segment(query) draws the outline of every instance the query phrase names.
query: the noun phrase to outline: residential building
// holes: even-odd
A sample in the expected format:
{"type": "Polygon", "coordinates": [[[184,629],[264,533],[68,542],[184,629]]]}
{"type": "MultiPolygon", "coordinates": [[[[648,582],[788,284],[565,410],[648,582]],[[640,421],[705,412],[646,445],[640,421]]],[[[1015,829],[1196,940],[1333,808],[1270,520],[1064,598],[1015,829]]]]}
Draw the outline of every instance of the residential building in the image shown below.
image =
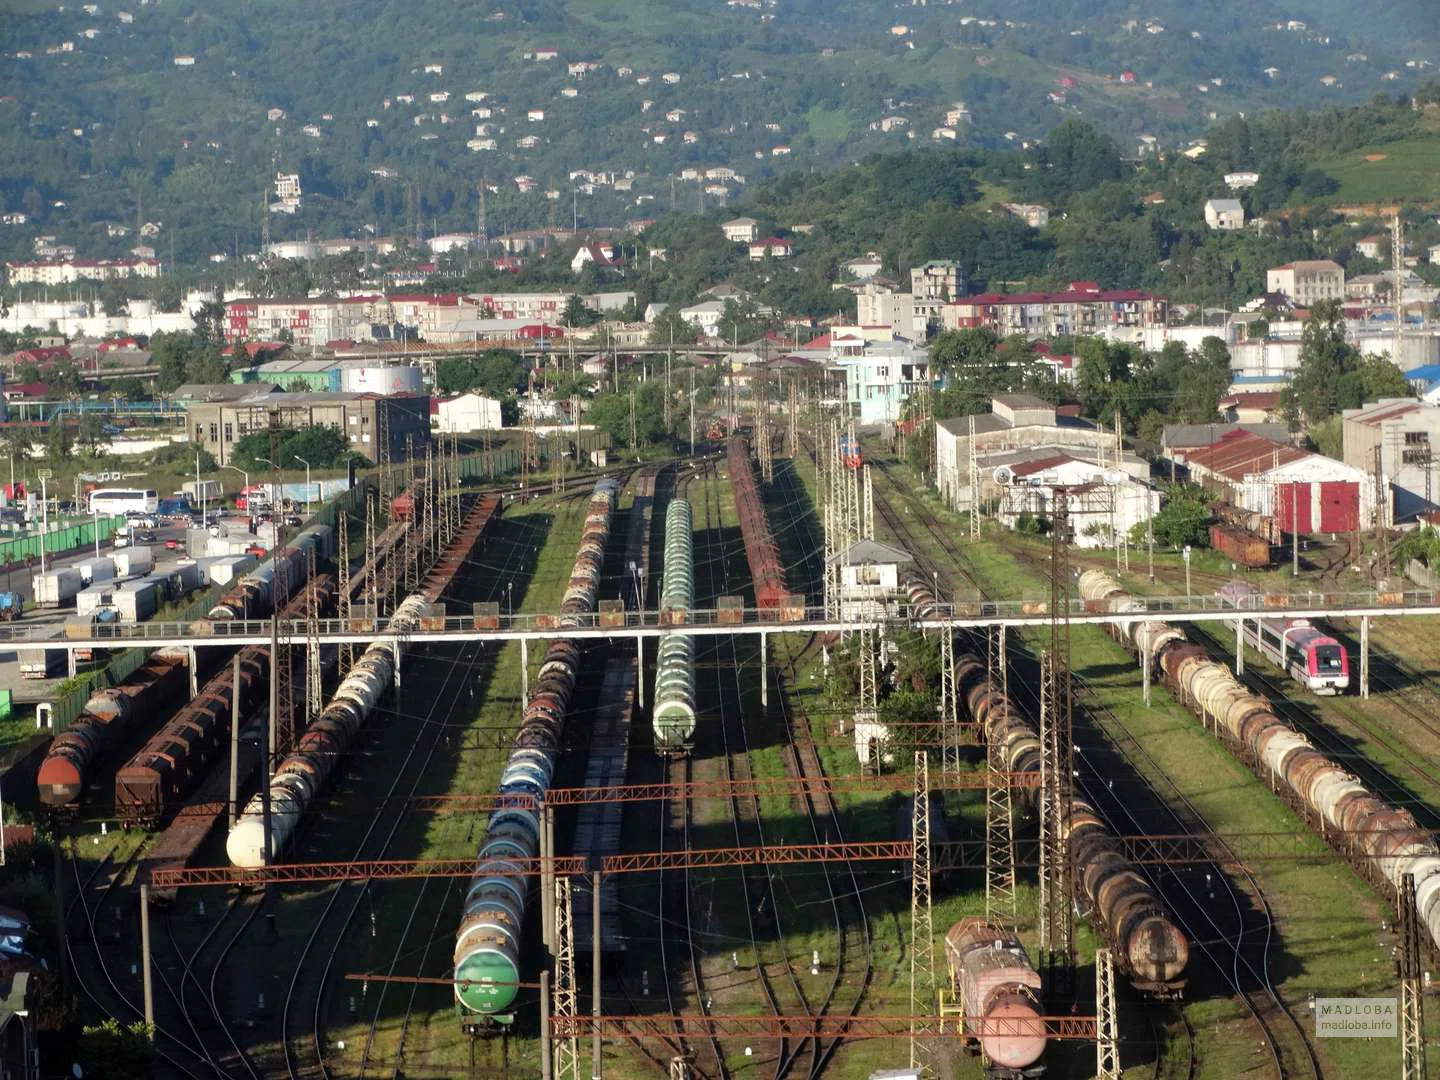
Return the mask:
{"type": "Polygon", "coordinates": [[[1243,228],[1245,221],[1245,210],[1238,199],[1212,199],[1205,202],[1204,214],[1207,227],[1213,230],[1235,230],[1243,228]]]}
{"type": "Polygon", "coordinates": [[[855,338],[856,351],[849,355],[835,355],[837,350],[832,349],[832,361],[844,371],[848,412],[863,424],[892,423],[900,419],[905,405],[918,388],[930,386],[930,364],[928,351],[902,341],[870,343],[861,338],[855,338]]]}
{"type": "Polygon", "coordinates": [[[1267,270],[1266,279],[1266,292],[1282,294],[1298,306],[1307,307],[1324,300],[1343,300],[1345,296],[1345,270],[1332,260],[1304,260],[1289,263],[1267,270]]]}
{"type": "Polygon", "coordinates": [[[282,427],[328,426],[345,433],[350,447],[373,461],[380,459],[382,437],[390,460],[404,460],[408,443],[421,452],[430,438],[430,408],[428,395],[385,396],[328,392],[294,393],[256,391],[256,387],[225,385],[215,401],[193,395],[185,404],[191,442],[210,451],[222,466],[231,460],[234,443],[251,433],[269,430],[272,415],[278,412],[282,427]]]}
{"type": "Polygon", "coordinates": [[[1221,399],[1218,404],[1220,413],[1227,422],[1242,425],[1274,424],[1281,422],[1281,391],[1270,390],[1232,393],[1221,399]]]}
{"type": "Polygon", "coordinates": [[[748,247],[750,261],[760,261],[766,258],[787,258],[793,253],[790,241],[779,238],[772,237],[750,243],[748,247]]]}
{"type": "Polygon", "coordinates": [[[572,272],[579,273],[588,263],[605,270],[619,266],[619,251],[613,244],[587,241],[581,245],[570,262],[572,272]]]}
{"type": "Polygon", "coordinates": [[[271,209],[287,213],[294,213],[301,206],[302,192],[301,182],[299,174],[285,174],[277,172],[274,183],[274,190],[276,202],[271,204],[271,209]]]}
{"type": "Polygon", "coordinates": [[[940,307],[939,325],[944,329],[988,327],[1002,336],[1021,335],[1031,338],[1048,338],[1056,335],[1103,334],[1116,328],[1165,327],[1168,321],[1168,300],[1148,293],[1131,290],[1102,290],[1095,282],[1072,282],[1066,291],[1058,293],[984,294],[963,297],[940,307]]]}
{"type": "Polygon", "coordinates": [[[1355,243],[1355,251],[1364,257],[1377,260],[1381,258],[1386,241],[1385,237],[1381,235],[1372,235],[1363,238],[1355,243]]]}
{"type": "Polygon", "coordinates": [[[500,401],[474,392],[447,399],[439,399],[433,402],[432,409],[439,433],[454,434],[499,429],[503,427],[500,401]]]}
{"type": "Polygon", "coordinates": [[[1271,522],[1271,536],[1283,534],[1348,533],[1371,521],[1373,510],[1373,487],[1362,470],[1337,460],[1239,429],[1220,438],[1211,446],[1190,450],[1185,456],[1190,479],[1209,487],[1239,509],[1253,513],[1271,522]]]}
{"type": "Polygon", "coordinates": [[[1023,221],[1032,228],[1042,228],[1048,225],[1050,217],[1050,211],[1048,207],[1037,204],[1029,204],[1007,203],[1003,207],[1010,215],[1023,221]]]}
{"type": "Polygon", "coordinates": [[[939,324],[941,308],[947,303],[964,294],[965,280],[963,272],[955,260],[931,260],[920,266],[911,268],[911,292],[913,307],[913,326],[918,334],[922,329],[927,335],[930,327],[939,324]]]}
{"type": "Polygon", "coordinates": [[[936,484],[942,496],[954,509],[969,510],[972,498],[970,465],[973,423],[976,470],[975,477],[982,505],[998,498],[1002,484],[997,481],[996,469],[1061,455],[1094,462],[1093,471],[1118,470],[1139,481],[1148,477],[1148,463],[1134,455],[1116,451],[1113,434],[1077,417],[1060,415],[1054,406],[1031,394],[1008,394],[994,397],[990,413],[939,420],[936,425],[936,484]]]}
{"type": "Polygon", "coordinates": [[[896,335],[911,341],[925,338],[926,323],[922,320],[917,326],[914,318],[915,306],[913,296],[907,292],[900,292],[892,285],[871,280],[856,289],[857,323],[862,326],[891,328],[896,335]]]}
{"type": "Polygon", "coordinates": [[[71,258],[29,261],[7,261],[5,265],[6,277],[11,285],[28,284],[58,285],[84,280],[104,281],[130,277],[155,278],[160,276],[160,263],[155,258],[81,259],[71,258]]]}
{"type": "Polygon", "coordinates": [[[723,223],[721,227],[726,239],[733,242],[749,244],[759,239],[759,224],[755,219],[747,217],[740,217],[723,223]]]}
{"type": "Polygon", "coordinates": [[[721,300],[711,300],[702,302],[680,309],[679,315],[696,327],[707,337],[716,337],[721,335],[720,321],[725,307],[725,302],[721,300]]]}
{"type": "Polygon", "coordinates": [[[1386,526],[1414,519],[1415,514],[1432,510],[1440,493],[1435,468],[1433,448],[1440,447],[1440,407],[1410,398],[1389,398],[1354,409],[1343,410],[1342,419],[1343,456],[1345,463],[1366,473],[1373,488],[1377,480],[1389,490],[1386,526]]]}
{"type": "Polygon", "coordinates": [[[878,253],[871,251],[862,256],[851,259],[841,264],[841,269],[845,271],[858,280],[864,281],[872,278],[883,269],[883,257],[878,253]]]}

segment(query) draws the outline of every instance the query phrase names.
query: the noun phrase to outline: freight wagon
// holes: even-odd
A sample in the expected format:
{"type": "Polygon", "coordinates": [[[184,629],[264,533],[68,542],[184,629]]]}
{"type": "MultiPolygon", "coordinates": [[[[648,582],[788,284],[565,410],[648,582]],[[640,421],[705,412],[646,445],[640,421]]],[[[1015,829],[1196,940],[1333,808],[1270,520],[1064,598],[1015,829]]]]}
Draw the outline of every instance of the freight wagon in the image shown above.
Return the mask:
{"type": "Polygon", "coordinates": [[[986,1075],[993,1080],[1025,1080],[1042,1075],[1045,1069],[1039,1062],[1048,1044],[1040,999],[1041,980],[1022,944],[1008,929],[989,925],[979,917],[966,917],[952,926],[945,936],[945,953],[949,977],[948,996],[962,1016],[962,1034],[968,1021],[973,1028],[988,1020],[1005,1030],[985,1030],[978,1036],[961,1034],[962,1045],[982,1053],[987,1062],[986,1075]]]}
{"type": "Polygon", "coordinates": [[[1238,565],[1256,569],[1267,568],[1272,564],[1272,549],[1268,539],[1237,525],[1212,524],[1209,528],[1210,546],[1234,561],[1238,565]]]}

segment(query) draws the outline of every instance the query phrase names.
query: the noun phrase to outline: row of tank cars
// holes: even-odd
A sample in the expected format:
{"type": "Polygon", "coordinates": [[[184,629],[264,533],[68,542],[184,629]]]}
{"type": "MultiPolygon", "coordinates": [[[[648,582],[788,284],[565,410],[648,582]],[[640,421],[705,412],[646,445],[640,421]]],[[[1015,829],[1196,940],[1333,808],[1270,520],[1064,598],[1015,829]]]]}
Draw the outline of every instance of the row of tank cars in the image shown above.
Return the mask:
{"type": "MultiPolygon", "coordinates": [[[[663,753],[682,753],[690,749],[696,726],[693,635],[673,632],[662,637],[657,652],[652,728],[656,748],[663,753]]],[[[693,545],[693,511],[689,500],[676,498],[669,503],[666,515],[660,611],[662,624],[684,624],[694,604],[695,571],[693,545]]]]}
{"type": "MultiPolygon", "coordinates": [[[[119,685],[95,692],[80,715],[52,743],[36,777],[40,802],[55,809],[75,805],[99,762],[124,743],[132,731],[163,716],[188,694],[190,679],[187,651],[160,649],[119,685]]],[[[151,824],[208,765],[215,746],[228,738],[233,672],[229,666],[204,683],[200,693],[157,732],[154,738],[117,773],[116,804],[123,821],[151,824]]],[[[334,534],[329,526],[317,525],[304,530],[268,560],[235,581],[207,615],[211,623],[265,617],[277,603],[283,606],[306,584],[312,557],[324,560],[333,556],[334,534]]],[[[260,649],[242,650],[242,678],[250,685],[261,681],[264,664],[260,649]]],[[[194,674],[196,683],[207,677],[221,658],[221,650],[196,650],[203,667],[194,674]]]]}
{"type": "MultiPolygon", "coordinates": [[[[477,852],[476,871],[467,889],[453,955],[456,1001],[468,1027],[476,1030],[513,1024],[512,1007],[521,981],[519,955],[529,883],[514,860],[532,859],[539,851],[539,804],[548,792],[581,659],[581,644],[574,638],[559,637],[550,641],[498,787],[501,796],[528,796],[534,803],[502,807],[491,814],[485,840],[477,852]]],[[[619,483],[607,479],[596,483],[588,502],[578,551],[560,609],[559,629],[575,627],[596,610],[604,555],[619,494],[619,483]]]]}
{"type": "Polygon", "coordinates": [[[1280,793],[1315,827],[1344,853],[1369,880],[1385,889],[1400,890],[1405,875],[1413,875],[1417,911],[1433,942],[1440,946],[1440,847],[1408,811],[1390,805],[1276,714],[1270,702],[1249,692],[1225,665],[1212,660],[1205,648],[1189,641],[1183,631],[1171,625],[1138,617],[1145,605],[1105,572],[1087,569],[1079,578],[1079,593],[1090,610],[1116,614],[1106,625],[1112,636],[1138,657],[1138,663],[1159,671],[1168,687],[1274,790],[1280,793]]]}

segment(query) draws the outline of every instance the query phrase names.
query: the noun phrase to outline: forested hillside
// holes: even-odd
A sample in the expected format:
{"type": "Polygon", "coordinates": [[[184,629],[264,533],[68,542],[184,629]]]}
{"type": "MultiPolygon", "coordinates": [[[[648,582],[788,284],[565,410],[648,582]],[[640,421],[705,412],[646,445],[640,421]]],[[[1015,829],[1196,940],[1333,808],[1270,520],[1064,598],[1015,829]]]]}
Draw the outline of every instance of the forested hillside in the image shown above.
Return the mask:
{"type": "Polygon", "coordinates": [[[298,216],[272,221],[272,234],[390,232],[410,221],[426,231],[474,227],[479,182],[490,182],[489,228],[557,223],[609,224],[738,198],[747,186],[727,177],[705,185],[680,178],[686,169],[730,167],[749,182],[938,139],[970,147],[1016,146],[1073,116],[1112,135],[1126,157],[1139,153],[1144,135],[1172,148],[1238,111],[1361,100],[1380,90],[1413,93],[1440,58],[1440,15],[1430,0],[1396,0],[1382,20],[1335,0],[1280,4],[1217,0],[1197,4],[1022,0],[1007,4],[895,6],[870,0],[842,5],[800,0],[534,0],[518,4],[445,0],[251,0],[218,6],[191,0],[112,0],[79,4],[16,0],[7,6],[0,65],[0,212],[26,214],[26,224],[0,227],[0,254],[21,255],[38,228],[98,255],[130,247],[112,226],[161,225],[156,249],[185,261],[258,243],[263,205],[276,169],[300,174],[306,198],[298,216]],[[522,194],[516,177],[533,177],[535,189],[522,194]]]}

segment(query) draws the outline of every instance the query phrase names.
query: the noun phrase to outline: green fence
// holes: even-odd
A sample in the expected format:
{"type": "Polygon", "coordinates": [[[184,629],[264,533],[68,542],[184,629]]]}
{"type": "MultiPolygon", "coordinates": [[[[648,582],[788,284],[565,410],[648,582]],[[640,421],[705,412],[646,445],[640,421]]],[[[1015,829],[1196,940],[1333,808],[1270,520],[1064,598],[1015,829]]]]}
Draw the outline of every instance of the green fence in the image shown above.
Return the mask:
{"type": "MultiPolygon", "coordinates": [[[[49,532],[0,542],[0,565],[8,563],[22,563],[28,558],[39,559],[42,547],[47,555],[62,553],[95,544],[95,522],[92,521],[56,529],[49,532]]],[[[99,526],[102,539],[108,536],[125,523],[123,514],[99,518],[99,526]]]]}

